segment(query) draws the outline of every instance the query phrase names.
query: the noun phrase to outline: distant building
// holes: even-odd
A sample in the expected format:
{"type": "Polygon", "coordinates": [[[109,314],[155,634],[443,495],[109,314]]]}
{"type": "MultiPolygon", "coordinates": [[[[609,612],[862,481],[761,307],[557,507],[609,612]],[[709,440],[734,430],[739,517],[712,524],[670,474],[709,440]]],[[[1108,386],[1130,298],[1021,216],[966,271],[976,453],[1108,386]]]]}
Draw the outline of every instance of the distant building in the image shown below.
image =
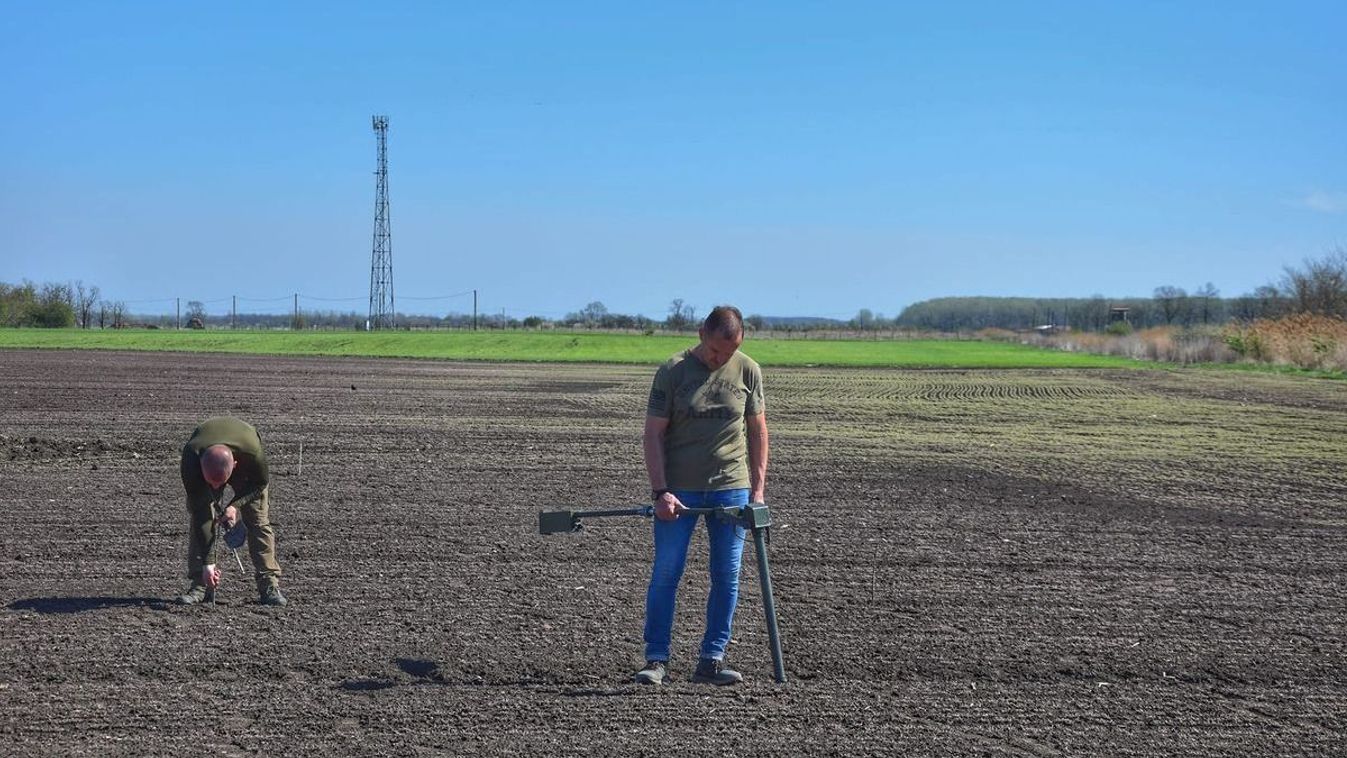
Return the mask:
{"type": "Polygon", "coordinates": [[[1114,323],[1121,322],[1130,324],[1129,312],[1131,307],[1125,306],[1112,306],[1109,311],[1109,324],[1114,323]]]}

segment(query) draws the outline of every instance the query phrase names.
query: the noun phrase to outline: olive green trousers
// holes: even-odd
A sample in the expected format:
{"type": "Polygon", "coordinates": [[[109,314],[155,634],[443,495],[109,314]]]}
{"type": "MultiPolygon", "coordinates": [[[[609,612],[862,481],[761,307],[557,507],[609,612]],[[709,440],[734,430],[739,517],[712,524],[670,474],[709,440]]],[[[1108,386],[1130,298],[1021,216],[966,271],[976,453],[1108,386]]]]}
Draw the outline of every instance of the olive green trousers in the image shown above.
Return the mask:
{"type": "MultiPolygon", "coordinates": [[[[254,571],[254,577],[259,590],[270,584],[277,584],[282,572],[275,555],[275,533],[269,519],[269,488],[264,487],[255,499],[239,507],[240,515],[247,528],[247,545],[254,571]]],[[[187,509],[190,517],[187,576],[194,582],[200,582],[202,569],[205,565],[219,563],[221,570],[226,572],[230,569],[223,561],[232,562],[232,558],[220,558],[221,553],[229,552],[222,538],[215,545],[215,523],[217,516],[213,506],[214,500],[208,494],[202,498],[187,497],[187,509]],[[207,555],[208,550],[215,555],[207,555]]]]}

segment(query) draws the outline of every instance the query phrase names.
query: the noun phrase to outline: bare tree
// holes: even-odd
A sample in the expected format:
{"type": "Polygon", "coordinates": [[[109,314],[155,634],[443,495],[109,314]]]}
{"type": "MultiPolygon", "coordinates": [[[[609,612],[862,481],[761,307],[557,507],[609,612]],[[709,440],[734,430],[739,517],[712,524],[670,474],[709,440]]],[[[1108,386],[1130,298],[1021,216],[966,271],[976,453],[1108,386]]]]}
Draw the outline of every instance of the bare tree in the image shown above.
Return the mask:
{"type": "Polygon", "coordinates": [[[69,286],[72,294],[72,304],[78,324],[81,328],[88,328],[90,323],[93,309],[98,300],[100,294],[98,286],[86,286],[82,280],[78,280],[69,286]]]}
{"type": "Polygon", "coordinates": [[[91,310],[94,304],[98,302],[101,296],[100,288],[97,286],[90,286],[88,293],[88,301],[86,305],[86,309],[84,315],[84,320],[85,328],[88,328],[91,315],[91,310]]]}
{"type": "Polygon", "coordinates": [[[601,326],[604,318],[609,313],[607,308],[601,301],[593,301],[586,305],[579,313],[582,319],[587,326],[601,326]]]}
{"type": "Polygon", "coordinates": [[[1170,285],[1164,285],[1154,289],[1154,298],[1160,307],[1166,324],[1171,324],[1177,318],[1181,316],[1186,304],[1187,294],[1183,288],[1170,285]]]}
{"type": "Polygon", "coordinates": [[[851,322],[853,328],[863,331],[870,330],[876,328],[876,317],[873,311],[867,308],[861,308],[851,322]]]}
{"type": "Polygon", "coordinates": [[[1282,294],[1274,285],[1264,285],[1255,289],[1253,296],[1257,304],[1257,313],[1259,317],[1276,317],[1284,314],[1288,307],[1282,294]]]}
{"type": "Polygon", "coordinates": [[[689,327],[693,323],[695,316],[695,307],[687,303],[681,298],[676,298],[671,303],[668,311],[669,315],[666,321],[666,327],[677,332],[689,327]]]}
{"type": "Polygon", "coordinates": [[[1213,319],[1220,292],[1211,282],[1207,282],[1192,293],[1198,302],[1202,323],[1207,324],[1213,319]]]}
{"type": "Polygon", "coordinates": [[[1347,250],[1340,248],[1321,259],[1304,261],[1304,269],[1286,268],[1280,287],[1281,293],[1296,311],[1343,317],[1347,318],[1347,250]]]}
{"type": "Polygon", "coordinates": [[[124,328],[128,325],[126,324],[127,310],[124,301],[114,301],[107,304],[108,315],[111,321],[111,327],[117,329],[124,328]]]}
{"type": "Polygon", "coordinates": [[[71,308],[72,312],[74,308],[74,298],[71,285],[67,284],[61,284],[49,283],[42,286],[41,299],[49,303],[56,303],[63,304],[71,308]]]}

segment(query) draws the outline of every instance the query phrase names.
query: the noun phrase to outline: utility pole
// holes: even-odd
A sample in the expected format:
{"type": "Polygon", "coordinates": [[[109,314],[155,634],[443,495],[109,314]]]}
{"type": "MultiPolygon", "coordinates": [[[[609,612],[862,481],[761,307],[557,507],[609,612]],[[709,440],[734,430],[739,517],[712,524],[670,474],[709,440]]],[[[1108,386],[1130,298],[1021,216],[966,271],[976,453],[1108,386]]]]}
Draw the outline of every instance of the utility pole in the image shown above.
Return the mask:
{"type": "Polygon", "coordinates": [[[297,331],[300,327],[298,301],[298,296],[296,292],[294,295],[294,312],[292,322],[292,329],[297,331]]]}
{"type": "Polygon", "coordinates": [[[395,315],[389,210],[387,166],[387,140],[388,116],[372,116],[373,128],[377,136],[377,159],[375,213],[371,265],[369,311],[367,328],[373,330],[396,328],[395,315]]]}
{"type": "Polygon", "coordinates": [[[237,299],[237,296],[232,294],[231,311],[231,331],[236,329],[237,299]]]}
{"type": "Polygon", "coordinates": [[[176,329],[181,329],[180,297],[175,298],[175,315],[176,329]]]}
{"type": "Polygon", "coordinates": [[[472,328],[475,332],[478,327],[478,309],[477,290],[473,289],[473,317],[472,328]]]}

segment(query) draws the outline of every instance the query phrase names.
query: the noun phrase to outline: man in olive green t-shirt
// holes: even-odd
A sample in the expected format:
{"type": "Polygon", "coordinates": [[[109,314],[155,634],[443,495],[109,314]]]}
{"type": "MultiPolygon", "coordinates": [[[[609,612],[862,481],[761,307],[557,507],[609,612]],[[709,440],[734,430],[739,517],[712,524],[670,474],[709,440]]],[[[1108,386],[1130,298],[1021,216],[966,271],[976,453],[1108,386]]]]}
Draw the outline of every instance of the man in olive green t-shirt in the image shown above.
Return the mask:
{"type": "MultiPolygon", "coordinates": [[[[717,306],[699,328],[700,344],[670,359],[657,370],[648,399],[643,445],[656,516],[653,527],[655,555],[647,597],[644,635],[646,666],[635,676],[639,683],[656,684],[663,682],[669,657],[677,586],[681,577],[698,515],[682,515],[686,509],[763,503],[768,459],[768,440],[761,369],[751,358],[738,352],[744,335],[742,314],[732,306],[717,306]]],[[[721,685],[738,683],[743,677],[723,664],[737,599],[744,533],[741,527],[708,517],[706,523],[710,547],[710,582],[706,628],[693,681],[721,685]]]]}
{"type": "Polygon", "coordinates": [[[214,560],[217,522],[231,529],[241,517],[247,528],[247,541],[260,600],[265,605],[283,606],[287,602],[279,588],[280,567],[275,558],[275,535],[269,519],[269,469],[260,438],[254,427],[236,418],[222,416],[208,419],[195,429],[182,451],[180,468],[189,516],[188,576],[193,585],[176,600],[183,604],[195,604],[211,599],[222,575],[214,560]],[[234,496],[226,505],[223,501],[225,485],[232,487],[234,496]]]}

